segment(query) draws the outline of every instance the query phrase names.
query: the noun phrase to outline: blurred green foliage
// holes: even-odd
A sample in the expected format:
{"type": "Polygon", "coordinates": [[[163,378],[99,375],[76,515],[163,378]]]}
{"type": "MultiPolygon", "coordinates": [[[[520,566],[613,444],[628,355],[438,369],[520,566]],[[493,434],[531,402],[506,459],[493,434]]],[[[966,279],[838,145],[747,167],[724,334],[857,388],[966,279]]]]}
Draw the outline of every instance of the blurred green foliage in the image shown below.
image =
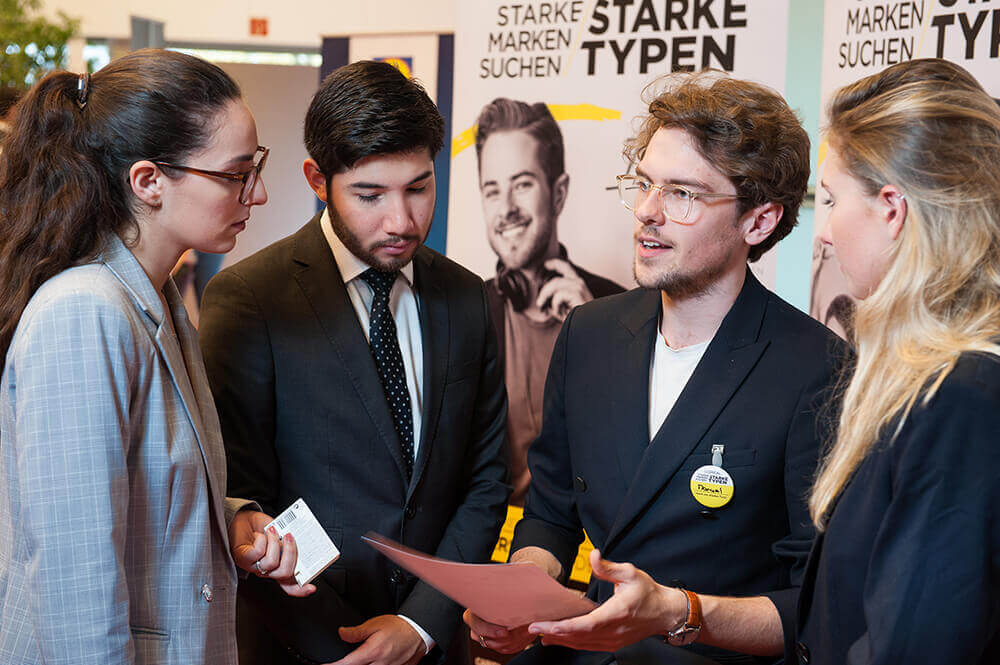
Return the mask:
{"type": "Polygon", "coordinates": [[[40,15],[41,0],[0,0],[0,85],[24,88],[28,87],[50,70],[65,66],[67,41],[76,33],[80,20],[70,17],[61,11],[57,13],[57,21],[53,22],[40,15]]]}

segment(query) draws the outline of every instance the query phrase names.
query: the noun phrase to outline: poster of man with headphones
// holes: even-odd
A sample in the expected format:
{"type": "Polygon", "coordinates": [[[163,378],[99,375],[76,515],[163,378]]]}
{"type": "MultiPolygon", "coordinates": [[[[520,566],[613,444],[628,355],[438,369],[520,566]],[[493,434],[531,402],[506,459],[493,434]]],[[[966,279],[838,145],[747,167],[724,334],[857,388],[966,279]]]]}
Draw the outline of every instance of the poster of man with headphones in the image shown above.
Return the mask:
{"type": "Polygon", "coordinates": [[[564,245],[559,242],[557,220],[565,204],[571,180],[566,172],[563,136],[547,105],[498,97],[483,107],[477,120],[476,149],[480,192],[488,242],[497,258],[496,275],[487,281],[487,294],[500,348],[499,360],[504,366],[509,401],[507,427],[511,456],[512,505],[522,505],[530,479],[526,458],[527,449],[540,430],[543,391],[549,361],[561,324],[572,308],[596,298],[622,292],[624,288],[613,281],[590,272],[572,262],[564,245]]]}

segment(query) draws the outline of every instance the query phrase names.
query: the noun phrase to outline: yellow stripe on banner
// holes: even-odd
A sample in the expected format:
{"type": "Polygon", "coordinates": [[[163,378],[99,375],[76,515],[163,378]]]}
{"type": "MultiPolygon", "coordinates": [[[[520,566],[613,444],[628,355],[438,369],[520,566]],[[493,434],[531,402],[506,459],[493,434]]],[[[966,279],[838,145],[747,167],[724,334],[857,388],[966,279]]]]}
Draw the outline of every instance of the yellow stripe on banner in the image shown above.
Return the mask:
{"type": "MultiPolygon", "coordinates": [[[[492,561],[502,563],[506,562],[509,556],[515,525],[523,517],[523,508],[516,506],[508,505],[507,515],[497,544],[491,557],[492,561]]],[[[590,582],[591,570],[589,562],[589,553],[594,548],[588,536],[580,546],[573,567],[570,579],[585,585],[590,582]]]]}
{"type": "Polygon", "coordinates": [[[828,153],[829,147],[828,141],[824,139],[821,142],[818,148],[818,161],[817,168],[823,164],[826,158],[828,153]]]}
{"type": "MultiPolygon", "coordinates": [[[[551,104],[547,106],[556,121],[573,120],[583,120],[598,121],[617,120],[621,118],[621,111],[613,109],[596,106],[592,104],[585,103],[581,104],[567,105],[551,104]]],[[[451,149],[452,158],[475,144],[478,126],[474,125],[462,131],[453,138],[451,149]]]]}
{"type": "Polygon", "coordinates": [[[617,120],[621,118],[621,111],[613,109],[600,107],[591,104],[583,103],[584,104],[566,105],[549,104],[548,107],[556,121],[571,120],[591,120],[596,121],[617,120]]]}
{"type": "Polygon", "coordinates": [[[451,153],[453,158],[467,148],[475,144],[475,142],[478,125],[474,125],[454,137],[452,144],[452,151],[451,153]]]}

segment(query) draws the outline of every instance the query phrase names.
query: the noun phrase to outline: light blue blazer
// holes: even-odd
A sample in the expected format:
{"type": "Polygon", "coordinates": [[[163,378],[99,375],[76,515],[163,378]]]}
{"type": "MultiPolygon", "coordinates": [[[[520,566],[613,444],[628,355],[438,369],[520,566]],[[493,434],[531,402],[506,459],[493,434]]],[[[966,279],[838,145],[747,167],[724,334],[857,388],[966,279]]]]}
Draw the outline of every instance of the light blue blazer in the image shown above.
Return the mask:
{"type": "Polygon", "coordinates": [[[234,612],[237,574],[228,552],[227,523],[243,502],[223,499],[226,485],[225,460],[218,420],[194,330],[172,280],[163,287],[178,334],[167,323],[159,296],[134,256],[116,236],[96,262],[64,271],[41,286],[22,314],[5,362],[0,399],[0,664],[235,664],[234,612]]]}

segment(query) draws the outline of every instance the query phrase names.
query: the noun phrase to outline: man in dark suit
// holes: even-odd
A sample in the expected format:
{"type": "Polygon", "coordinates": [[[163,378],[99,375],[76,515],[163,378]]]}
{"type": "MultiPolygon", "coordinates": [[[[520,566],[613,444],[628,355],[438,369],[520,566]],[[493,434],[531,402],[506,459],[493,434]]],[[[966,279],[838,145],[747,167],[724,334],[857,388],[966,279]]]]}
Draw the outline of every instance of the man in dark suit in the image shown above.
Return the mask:
{"type": "Polygon", "coordinates": [[[564,146],[561,130],[545,103],[531,103],[499,97],[482,108],[477,121],[476,146],[481,196],[488,240],[498,259],[496,276],[486,282],[492,319],[497,329],[500,362],[504,370],[509,399],[507,433],[511,456],[512,505],[522,505],[530,479],[527,463],[527,449],[539,432],[544,383],[551,353],[562,322],[572,308],[593,299],[625,291],[617,283],[587,271],[572,262],[558,238],[558,220],[569,192],[569,176],[565,170],[564,146]]]}
{"type": "Polygon", "coordinates": [[[240,586],[238,629],[242,665],[330,661],[392,665],[444,661],[460,623],[460,608],[435,590],[397,568],[359,540],[369,529],[421,550],[459,561],[486,561],[497,538],[509,490],[503,441],[506,401],[483,281],[422,244],[431,225],[435,196],[433,157],[443,144],[443,119],[422,88],[385,63],[361,62],[338,69],[323,82],[306,115],[304,176],[326,208],[297,232],[217,275],[204,292],[200,337],[227,447],[230,490],[253,498],[277,513],[301,496],[341,550],[341,558],[316,581],[317,591],[301,603],[288,603],[253,576],[240,586]]]}
{"type": "Polygon", "coordinates": [[[706,662],[763,662],[782,654],[782,629],[790,630],[797,585],[813,534],[805,501],[823,436],[817,422],[842,344],[826,329],[764,288],[746,267],[792,230],[809,177],[809,139],[779,94],[756,84],[706,73],[668,76],[637,136],[625,147],[636,174],[619,178],[622,201],[634,213],[635,275],[641,289],[584,304],[567,317],[555,347],[547,380],[542,430],[528,453],[532,477],[523,519],[516,528],[510,560],[534,562],[559,580],[565,579],[584,530],[599,549],[590,559],[595,574],[588,595],[604,604],[584,617],[517,627],[494,626],[467,612],[474,638],[494,649],[514,653],[542,634],[544,644],[519,657],[526,662],[706,662]]]}

